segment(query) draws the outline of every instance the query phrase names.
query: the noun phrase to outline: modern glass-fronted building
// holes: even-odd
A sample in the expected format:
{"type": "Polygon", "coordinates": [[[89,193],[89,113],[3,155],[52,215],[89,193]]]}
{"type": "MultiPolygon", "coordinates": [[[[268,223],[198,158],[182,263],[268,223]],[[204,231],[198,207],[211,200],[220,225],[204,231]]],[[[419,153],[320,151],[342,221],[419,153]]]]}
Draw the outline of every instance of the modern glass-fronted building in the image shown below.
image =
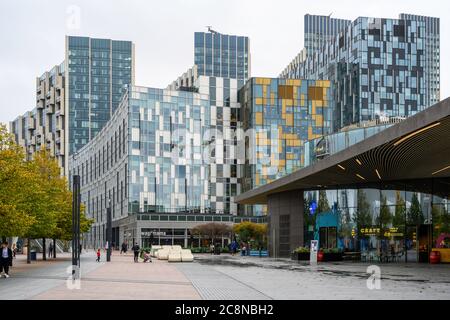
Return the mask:
{"type": "MultiPolygon", "coordinates": [[[[309,191],[304,193],[305,204],[304,227],[304,243],[308,244],[313,239],[318,240],[321,248],[351,252],[359,252],[361,261],[407,262],[427,262],[430,248],[444,248],[450,244],[443,242],[448,235],[448,223],[450,215],[450,204],[448,199],[435,195],[390,188],[388,182],[382,184],[380,189],[368,189],[370,188],[309,191]]],[[[385,122],[369,127],[356,128],[348,131],[333,134],[309,141],[305,145],[305,152],[307,156],[305,166],[311,165],[319,160],[337,153],[378,133],[395,124],[394,122],[385,122]],[[319,146],[326,146],[326,156],[319,146]]],[[[431,179],[427,182],[429,186],[429,190],[433,190],[433,185],[439,183],[431,179]]]]}
{"type": "Polygon", "coordinates": [[[400,19],[421,21],[425,23],[425,64],[424,68],[425,76],[425,83],[427,103],[428,106],[434,105],[440,101],[440,18],[405,14],[400,14],[400,19]]]}
{"type": "MultiPolygon", "coordinates": [[[[288,78],[331,80],[334,104],[333,111],[333,130],[337,131],[341,128],[361,121],[374,120],[380,116],[393,116],[408,117],[430,106],[433,97],[439,97],[439,86],[431,83],[427,78],[427,70],[434,70],[434,78],[439,67],[439,60],[430,58],[431,50],[427,50],[427,46],[433,34],[434,40],[436,32],[427,27],[427,20],[414,16],[402,15],[400,19],[388,19],[360,17],[351,23],[314,55],[307,56],[305,60],[298,64],[293,68],[286,68],[282,76],[288,78]]],[[[439,52],[437,42],[433,40],[435,51],[439,52]]]]}
{"type": "MultiPolygon", "coordinates": [[[[237,126],[236,114],[239,109],[237,101],[231,100],[230,105],[221,106],[223,98],[217,99],[211,106],[212,91],[224,93],[237,90],[237,79],[199,77],[199,91],[209,91],[209,94],[148,88],[131,86],[125,94],[119,107],[111,119],[96,137],[70,159],[70,177],[80,174],[82,201],[86,206],[88,214],[95,222],[89,235],[89,245],[103,244],[105,240],[106,210],[109,202],[112,212],[115,244],[135,240],[142,241],[153,231],[155,236],[163,229],[179,229],[184,232],[173,239],[179,239],[178,244],[185,245],[189,230],[198,224],[216,221],[234,223],[238,209],[233,200],[233,196],[241,192],[239,184],[239,165],[237,159],[237,142],[230,130],[237,126]]],[[[174,235],[166,230],[162,240],[172,239],[165,236],[174,235]]]]}
{"type": "Polygon", "coordinates": [[[349,20],[331,18],[331,16],[312,15],[306,14],[304,17],[304,46],[306,49],[308,55],[312,55],[317,52],[321,49],[339,33],[339,32],[352,22],[349,20]]]}
{"type": "MultiPolygon", "coordinates": [[[[331,128],[330,118],[332,105],[329,81],[317,81],[269,78],[251,78],[239,92],[239,97],[241,104],[242,127],[245,133],[245,167],[242,185],[243,190],[247,191],[271,182],[304,166],[304,142],[329,133],[331,128]]],[[[265,208],[257,205],[253,210],[255,215],[260,215],[265,212],[265,208]]],[[[248,211],[253,211],[249,206],[248,211]]]]}
{"type": "Polygon", "coordinates": [[[91,140],[107,122],[118,106],[121,98],[124,85],[134,84],[134,45],[128,41],[120,41],[82,37],[66,36],[65,60],[40,76],[36,80],[36,107],[30,112],[23,116],[27,118],[27,134],[17,131],[19,126],[11,122],[10,129],[16,136],[16,142],[26,150],[27,157],[31,157],[37,151],[45,146],[48,150],[57,160],[63,175],[68,175],[68,157],[91,140]]]}
{"type": "Polygon", "coordinates": [[[198,75],[228,78],[232,78],[244,80],[248,79],[250,75],[250,42],[248,37],[232,35],[222,34],[212,31],[207,33],[201,32],[196,32],[194,36],[194,63],[198,68],[198,75]]]}
{"type": "Polygon", "coordinates": [[[79,37],[67,36],[66,41],[66,59],[67,67],[66,78],[67,88],[66,92],[69,117],[68,127],[69,139],[69,151],[71,155],[87,143],[102,129],[118,106],[122,93],[123,85],[134,84],[134,51],[132,41],[119,41],[107,39],[97,39],[85,37],[79,37]]]}

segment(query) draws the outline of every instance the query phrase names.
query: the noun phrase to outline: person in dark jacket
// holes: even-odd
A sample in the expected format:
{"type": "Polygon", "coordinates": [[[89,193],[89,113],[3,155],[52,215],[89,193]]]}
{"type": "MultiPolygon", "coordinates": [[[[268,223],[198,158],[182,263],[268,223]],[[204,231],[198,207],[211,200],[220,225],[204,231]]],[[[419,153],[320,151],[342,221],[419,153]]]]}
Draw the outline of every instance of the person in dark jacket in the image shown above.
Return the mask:
{"type": "Polygon", "coordinates": [[[121,248],[120,254],[124,253],[125,255],[127,251],[127,244],[124,242],[123,241],[121,248]]]}
{"type": "Polygon", "coordinates": [[[135,244],[132,248],[132,249],[134,253],[134,262],[138,262],[139,252],[140,254],[140,248],[138,244],[136,242],[135,244]]]}
{"type": "Polygon", "coordinates": [[[13,257],[13,253],[11,249],[8,246],[8,242],[4,242],[3,244],[2,242],[2,246],[0,254],[0,273],[4,272],[4,273],[3,277],[8,278],[9,276],[9,267],[12,266],[13,257]]]}

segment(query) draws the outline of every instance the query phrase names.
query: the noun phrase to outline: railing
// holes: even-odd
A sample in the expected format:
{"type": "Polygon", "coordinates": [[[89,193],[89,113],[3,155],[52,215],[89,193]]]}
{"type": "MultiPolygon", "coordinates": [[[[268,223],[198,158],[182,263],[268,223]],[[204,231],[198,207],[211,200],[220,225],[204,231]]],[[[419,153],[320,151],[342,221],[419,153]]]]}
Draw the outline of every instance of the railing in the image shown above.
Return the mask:
{"type": "Polygon", "coordinates": [[[179,214],[175,213],[169,214],[153,214],[139,213],[137,216],[137,220],[144,221],[182,222],[217,222],[240,223],[246,221],[250,222],[259,223],[266,223],[268,219],[264,216],[246,216],[224,215],[218,215],[196,214],[179,214]]]}

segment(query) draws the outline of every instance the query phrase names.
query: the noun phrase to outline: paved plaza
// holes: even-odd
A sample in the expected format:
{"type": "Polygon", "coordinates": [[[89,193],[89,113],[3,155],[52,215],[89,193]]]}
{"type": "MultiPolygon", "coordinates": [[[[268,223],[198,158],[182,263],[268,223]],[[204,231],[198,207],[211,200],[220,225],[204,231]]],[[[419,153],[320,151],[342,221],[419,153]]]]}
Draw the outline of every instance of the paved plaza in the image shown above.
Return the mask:
{"type": "Polygon", "coordinates": [[[215,300],[240,300],[253,299],[257,300],[288,299],[406,299],[433,300],[450,298],[450,265],[408,264],[380,264],[381,278],[381,290],[369,290],[366,283],[369,275],[366,271],[369,264],[361,263],[332,263],[320,264],[316,267],[286,259],[278,259],[222,255],[218,256],[206,255],[196,255],[194,263],[170,263],[153,259],[152,263],[134,263],[132,254],[122,255],[114,252],[111,263],[95,262],[94,251],[81,254],[82,276],[80,289],[68,290],[66,283],[68,277],[67,268],[71,265],[70,254],[60,255],[57,260],[37,261],[28,266],[24,256],[18,256],[11,271],[11,278],[0,280],[0,299],[30,299],[35,300],[50,299],[80,299],[84,300],[107,299],[126,300],[130,299],[215,300]]]}

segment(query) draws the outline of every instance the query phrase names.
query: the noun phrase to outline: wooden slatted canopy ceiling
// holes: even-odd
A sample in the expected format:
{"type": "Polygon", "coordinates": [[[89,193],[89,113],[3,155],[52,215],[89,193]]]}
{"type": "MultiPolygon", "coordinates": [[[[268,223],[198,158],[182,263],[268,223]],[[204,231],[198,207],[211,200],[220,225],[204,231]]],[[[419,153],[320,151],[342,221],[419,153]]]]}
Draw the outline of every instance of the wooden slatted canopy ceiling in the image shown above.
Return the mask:
{"type": "Polygon", "coordinates": [[[236,202],[242,204],[265,204],[269,195],[286,191],[301,190],[336,189],[369,188],[399,190],[405,190],[428,193],[446,197],[450,197],[450,97],[433,106],[348,148],[268,184],[242,194],[235,198],[236,202]]]}

